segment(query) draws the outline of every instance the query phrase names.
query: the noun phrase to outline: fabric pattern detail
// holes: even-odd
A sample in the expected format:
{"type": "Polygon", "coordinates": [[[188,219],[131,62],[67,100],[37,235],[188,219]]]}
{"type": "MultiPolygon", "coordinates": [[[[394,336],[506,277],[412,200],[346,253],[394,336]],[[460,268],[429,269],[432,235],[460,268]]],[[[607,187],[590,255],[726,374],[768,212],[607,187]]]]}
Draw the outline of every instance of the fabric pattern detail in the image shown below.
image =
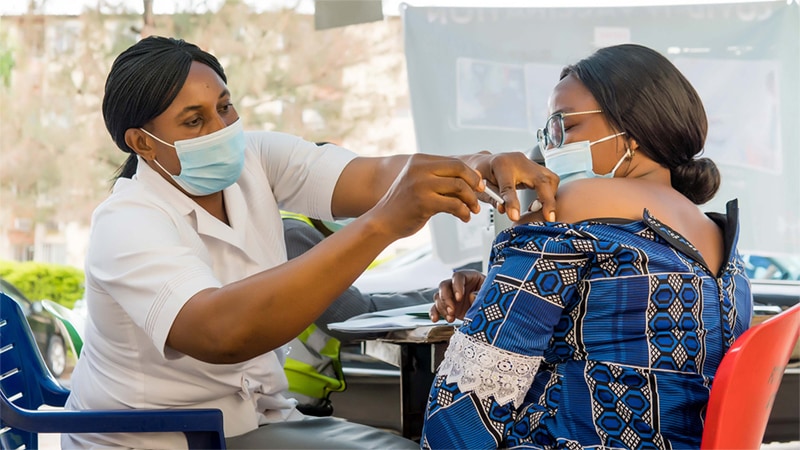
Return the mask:
{"type": "Polygon", "coordinates": [[[430,392],[422,441],[432,448],[638,448],[645,449],[698,448],[701,442],[703,418],[716,369],[733,340],[747,329],[752,312],[752,295],[736,245],[738,221],[734,211],[729,220],[714,220],[721,227],[728,259],[718,273],[712,273],[690,241],[644,211],[642,221],[619,220],[607,223],[588,221],[574,224],[535,222],[503,230],[493,243],[486,280],[453,339],[430,392]]]}
{"type": "Polygon", "coordinates": [[[590,362],[586,368],[586,379],[592,393],[592,412],[594,421],[604,446],[615,448],[650,448],[661,449],[665,448],[663,439],[656,431],[658,427],[658,417],[652,409],[657,402],[650,377],[640,370],[590,362]]]}
{"type": "Polygon", "coordinates": [[[720,280],[720,296],[719,300],[722,313],[722,329],[726,347],[730,347],[736,337],[733,332],[736,318],[735,311],[731,302],[726,300],[735,292],[735,287],[732,280],[720,280]]]}
{"type": "MultiPolygon", "coordinates": [[[[537,371],[542,358],[520,355],[498,349],[458,332],[452,336],[444,361],[438,371],[438,375],[443,376],[448,384],[456,384],[461,391],[473,391],[482,402],[492,396],[499,405],[511,404],[517,407],[521,405],[537,371]]],[[[444,398],[436,399],[441,404],[452,402],[452,395],[448,398],[446,393],[444,398]]]]}
{"type": "Polygon", "coordinates": [[[701,296],[699,279],[691,274],[671,274],[650,276],[650,299],[647,310],[647,324],[646,333],[648,338],[650,357],[650,367],[669,370],[696,372],[703,362],[702,342],[704,333],[701,327],[701,305],[698,301],[701,296]]]}

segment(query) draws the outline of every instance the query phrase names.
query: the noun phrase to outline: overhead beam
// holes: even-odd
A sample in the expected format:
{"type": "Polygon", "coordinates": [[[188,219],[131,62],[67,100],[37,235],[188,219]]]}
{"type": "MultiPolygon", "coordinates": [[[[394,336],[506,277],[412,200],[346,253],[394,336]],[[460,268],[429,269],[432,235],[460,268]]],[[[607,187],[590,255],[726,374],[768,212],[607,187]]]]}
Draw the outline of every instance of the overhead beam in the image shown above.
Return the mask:
{"type": "Polygon", "coordinates": [[[382,0],[315,0],[315,29],[320,30],[350,25],[383,20],[382,0]]]}

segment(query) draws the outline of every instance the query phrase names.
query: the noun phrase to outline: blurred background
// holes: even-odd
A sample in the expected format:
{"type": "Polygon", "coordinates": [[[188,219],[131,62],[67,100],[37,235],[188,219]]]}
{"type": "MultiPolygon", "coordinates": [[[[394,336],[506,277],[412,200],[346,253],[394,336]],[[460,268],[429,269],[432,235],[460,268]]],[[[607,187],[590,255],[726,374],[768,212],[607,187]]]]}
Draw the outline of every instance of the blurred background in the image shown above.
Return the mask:
{"type": "MultiPolygon", "coordinates": [[[[74,358],[66,331],[38,304],[43,298],[80,311],[83,288],[83,263],[92,211],[109,193],[114,173],[127,155],[115,148],[105,128],[100,110],[106,76],[115,56],[138,40],[152,34],[180,37],[218,56],[225,69],[235,105],[246,128],[289,132],[314,142],[331,141],[366,156],[417,152],[451,154],[472,152],[522,150],[534,157],[535,130],[545,122],[547,98],[561,67],[591,53],[596,47],[636,41],[664,53],[687,75],[705,102],[710,126],[706,152],[720,167],[724,181],[719,196],[702,209],[722,212],[725,200],[739,198],[742,213],[741,248],[761,311],[766,317],[800,300],[800,0],[717,1],[663,0],[198,0],[5,0],[0,3],[0,279],[4,293],[13,292],[26,311],[48,365],[67,385],[74,358]]],[[[364,292],[396,291],[435,286],[457,267],[484,262],[493,235],[509,223],[487,206],[467,226],[441,214],[416,235],[393,244],[380,258],[380,264],[355,282],[364,292]]],[[[780,423],[773,436],[798,440],[798,367],[793,370],[780,423]]],[[[345,394],[369,400],[380,392],[396,400],[397,378],[367,379],[359,392],[357,379],[345,394]]],[[[391,428],[397,417],[356,408],[350,413],[391,428]]]]}

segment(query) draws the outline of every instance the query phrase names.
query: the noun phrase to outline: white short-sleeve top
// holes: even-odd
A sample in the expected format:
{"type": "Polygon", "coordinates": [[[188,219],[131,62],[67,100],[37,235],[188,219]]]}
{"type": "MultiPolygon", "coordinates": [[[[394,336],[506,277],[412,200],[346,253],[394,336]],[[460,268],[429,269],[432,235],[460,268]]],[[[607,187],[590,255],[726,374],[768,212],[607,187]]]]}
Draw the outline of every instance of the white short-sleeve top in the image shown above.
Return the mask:
{"type": "MultiPolygon", "coordinates": [[[[279,207],[332,221],[331,202],[334,187],[343,169],[356,155],[332,144],[322,148],[294,136],[273,132],[247,132],[246,162],[239,181],[223,191],[230,227],[212,216],[140,159],[135,177],[116,181],[111,196],[94,211],[87,259],[85,293],[89,314],[83,350],[71,379],[72,390],[67,409],[184,408],[217,408],[223,411],[226,436],[235,436],[253,430],[260,424],[303,417],[294,409],[294,401],[280,395],[288,386],[283,370],[284,351],[283,347],[238,364],[208,364],[166,347],[166,337],[180,309],[198,291],[231,283],[287,261],[279,207]]],[[[93,446],[172,448],[187,446],[183,434],[122,434],[90,435],[64,435],[63,448],[93,446]]],[[[263,311],[264,327],[270,326],[270,311],[263,311]]]]}

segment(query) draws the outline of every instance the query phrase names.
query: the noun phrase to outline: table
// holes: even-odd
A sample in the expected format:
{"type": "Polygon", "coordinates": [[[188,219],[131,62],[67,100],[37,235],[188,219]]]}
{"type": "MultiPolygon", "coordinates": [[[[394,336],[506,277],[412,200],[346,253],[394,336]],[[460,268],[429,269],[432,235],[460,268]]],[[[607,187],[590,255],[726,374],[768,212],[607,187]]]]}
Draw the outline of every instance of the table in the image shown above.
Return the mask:
{"type": "Polygon", "coordinates": [[[444,358],[444,354],[454,330],[453,326],[444,325],[390,332],[385,337],[362,342],[362,353],[390,364],[400,369],[400,378],[401,432],[404,437],[418,441],[421,437],[424,414],[428,396],[434,377],[436,369],[444,358]]]}

